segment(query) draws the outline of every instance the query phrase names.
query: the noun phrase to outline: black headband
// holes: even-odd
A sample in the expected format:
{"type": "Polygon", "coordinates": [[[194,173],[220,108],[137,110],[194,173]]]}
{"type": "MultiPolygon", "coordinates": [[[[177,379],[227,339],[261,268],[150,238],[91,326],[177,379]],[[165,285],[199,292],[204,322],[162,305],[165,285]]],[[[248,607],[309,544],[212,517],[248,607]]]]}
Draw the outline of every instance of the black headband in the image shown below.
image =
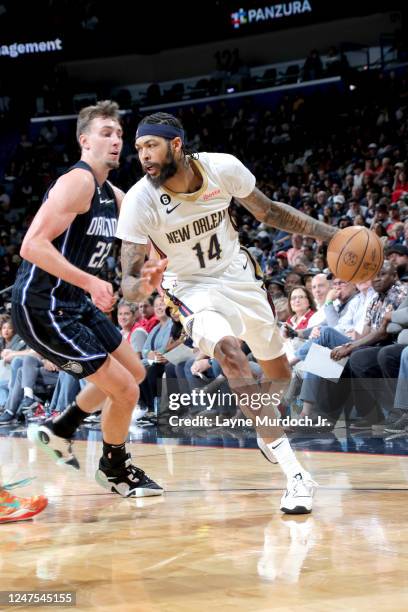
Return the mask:
{"type": "Polygon", "coordinates": [[[184,140],[184,130],[175,126],[167,124],[161,124],[145,123],[138,126],[136,134],[136,139],[143,136],[157,136],[168,139],[172,139],[176,137],[180,137],[183,142],[184,140]]]}

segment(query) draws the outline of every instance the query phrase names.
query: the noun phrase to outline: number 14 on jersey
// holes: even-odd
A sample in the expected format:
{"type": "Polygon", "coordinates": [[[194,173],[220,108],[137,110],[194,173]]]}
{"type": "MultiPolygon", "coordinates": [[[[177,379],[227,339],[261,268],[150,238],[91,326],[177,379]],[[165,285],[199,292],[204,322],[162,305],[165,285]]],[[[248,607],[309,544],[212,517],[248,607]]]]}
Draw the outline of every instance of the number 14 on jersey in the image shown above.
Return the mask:
{"type": "MultiPolygon", "coordinates": [[[[218,239],[217,234],[213,234],[210,238],[207,253],[207,259],[210,260],[215,259],[219,260],[221,256],[222,250],[219,243],[218,239]]],[[[198,242],[192,249],[196,252],[201,268],[206,268],[205,250],[204,252],[201,246],[202,242],[198,242]]]]}

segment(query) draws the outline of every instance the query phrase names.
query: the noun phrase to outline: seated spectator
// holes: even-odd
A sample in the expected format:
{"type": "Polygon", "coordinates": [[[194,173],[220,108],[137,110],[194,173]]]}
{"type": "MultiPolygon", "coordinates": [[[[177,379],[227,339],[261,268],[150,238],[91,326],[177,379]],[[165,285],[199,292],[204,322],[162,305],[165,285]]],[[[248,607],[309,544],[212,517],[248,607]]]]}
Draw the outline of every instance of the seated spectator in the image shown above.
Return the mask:
{"type": "Polygon", "coordinates": [[[273,276],[265,279],[265,286],[267,290],[268,295],[274,300],[280,297],[284,297],[284,293],[285,283],[281,277],[277,276],[273,276]]]}
{"type": "MultiPolygon", "coordinates": [[[[189,393],[189,389],[185,380],[184,371],[186,360],[175,364],[168,361],[165,365],[166,387],[166,394],[162,394],[160,405],[160,419],[162,423],[167,423],[166,419],[170,416],[171,413],[168,408],[168,399],[171,394],[189,393]]],[[[165,313],[171,317],[172,323],[169,340],[166,347],[165,352],[170,351],[180,345],[183,344],[191,348],[193,347],[192,339],[186,334],[180,321],[180,315],[178,310],[167,308],[165,313]]],[[[179,415],[182,410],[180,409],[179,415]]]]}
{"type": "Polygon", "coordinates": [[[158,322],[156,326],[151,330],[146,340],[142,350],[143,361],[147,368],[147,373],[146,377],[140,386],[140,391],[141,403],[148,411],[154,411],[154,398],[159,395],[158,388],[158,381],[162,376],[164,372],[165,366],[168,362],[163,356],[168,344],[173,323],[172,319],[166,314],[166,308],[164,300],[161,296],[156,296],[153,303],[154,315],[158,322]]]}
{"type": "Polygon", "coordinates": [[[285,323],[293,330],[305,329],[307,327],[309,320],[315,311],[315,304],[312,296],[304,286],[295,286],[290,291],[288,295],[288,300],[290,315],[285,323]]]}
{"type": "Polygon", "coordinates": [[[278,322],[283,323],[287,320],[290,314],[289,309],[288,299],[283,295],[274,299],[273,302],[275,308],[276,316],[278,322]]]}
{"type": "Polygon", "coordinates": [[[406,298],[398,309],[385,315],[384,319],[389,321],[386,329],[389,334],[398,334],[397,339],[397,343],[382,349],[378,354],[377,361],[381,370],[381,374],[390,391],[389,397],[393,397],[393,405],[390,409],[390,401],[387,402],[388,416],[385,424],[385,432],[393,434],[408,433],[408,392],[408,352],[407,348],[408,342],[408,298],[406,298]]]}
{"type": "Polygon", "coordinates": [[[147,331],[142,327],[137,327],[135,326],[138,321],[140,316],[139,311],[135,304],[126,301],[123,299],[119,301],[117,315],[119,327],[123,336],[130,344],[135,352],[140,356],[145,342],[148,335],[147,331]]]}
{"type": "Polygon", "coordinates": [[[55,386],[58,378],[57,367],[49,361],[41,358],[37,355],[33,354],[23,356],[21,366],[18,370],[14,384],[10,391],[5,407],[4,413],[0,417],[0,425],[9,425],[15,422],[18,417],[30,412],[38,405],[38,401],[35,397],[35,391],[39,384],[43,387],[51,386],[55,386]]]}
{"type": "Polygon", "coordinates": [[[58,377],[54,391],[50,401],[49,412],[51,414],[55,412],[62,413],[76,398],[81,389],[85,387],[86,383],[85,379],[78,380],[67,372],[60,370],[58,373],[58,377]]]}
{"type": "Polygon", "coordinates": [[[252,256],[260,263],[261,261],[262,256],[263,252],[261,248],[261,242],[259,238],[255,238],[252,242],[252,244],[248,249],[252,256]]]}
{"type": "Polygon", "coordinates": [[[288,295],[288,303],[290,315],[287,319],[285,324],[282,329],[282,336],[286,339],[284,344],[286,353],[289,359],[294,357],[294,353],[299,344],[300,340],[294,332],[306,328],[311,317],[315,311],[315,304],[312,296],[306,288],[302,286],[295,286],[290,291],[288,295]]]}
{"type": "MultiPolygon", "coordinates": [[[[368,306],[366,316],[364,329],[360,338],[350,342],[348,336],[329,327],[322,328],[319,343],[324,346],[332,349],[332,359],[340,359],[350,355],[349,361],[344,370],[342,378],[360,379],[369,376],[370,368],[376,360],[375,356],[381,346],[387,338],[387,334],[384,324],[384,317],[387,312],[397,309],[401,304],[408,294],[408,288],[401,284],[397,279],[395,268],[390,262],[385,262],[381,270],[372,283],[377,294],[368,306]]],[[[303,383],[300,398],[304,403],[304,413],[314,416],[327,414],[328,405],[335,419],[339,413],[339,400],[344,403],[344,397],[339,393],[338,386],[336,394],[326,387],[332,383],[313,376],[308,376],[303,383]],[[331,400],[327,399],[329,393],[331,400]]],[[[367,394],[360,391],[355,394],[356,408],[363,424],[364,417],[370,414],[370,418],[377,418],[377,414],[371,413],[372,397],[368,401],[367,394]]]]}
{"type": "Polygon", "coordinates": [[[398,245],[403,245],[404,239],[404,223],[400,222],[393,224],[391,232],[389,234],[389,246],[392,247],[398,245]]]}
{"type": "Polygon", "coordinates": [[[381,198],[380,203],[376,205],[375,210],[375,214],[372,221],[371,225],[371,229],[377,230],[379,232],[378,228],[381,226],[385,231],[383,235],[387,236],[386,231],[389,225],[392,223],[389,217],[389,212],[388,208],[387,201],[382,201],[383,199],[386,200],[386,198],[381,198]]]}
{"type": "Polygon", "coordinates": [[[398,167],[395,172],[393,184],[392,198],[392,202],[396,202],[404,195],[408,192],[408,178],[405,169],[398,167]]]}
{"type": "Polygon", "coordinates": [[[358,215],[355,216],[353,221],[353,225],[358,226],[367,227],[367,225],[363,216],[358,214],[358,215]]]}
{"type": "MultiPolygon", "coordinates": [[[[326,318],[325,325],[317,326],[312,329],[307,342],[300,346],[296,353],[296,359],[291,361],[292,366],[299,360],[304,360],[309,350],[311,343],[315,343],[332,348],[331,345],[327,345],[327,338],[330,334],[332,330],[341,334],[352,340],[358,340],[362,335],[364,330],[367,310],[370,304],[376,295],[375,291],[372,287],[372,281],[356,284],[358,291],[356,294],[354,283],[342,281],[336,278],[333,283],[333,287],[326,296],[326,301],[324,306],[326,318]]],[[[305,375],[306,379],[312,375],[306,373],[305,375]]]]}
{"type": "Polygon", "coordinates": [[[276,258],[278,262],[279,272],[277,273],[282,273],[288,269],[288,264],[287,253],[284,251],[280,251],[276,253],[276,258]]]}
{"type": "Polygon", "coordinates": [[[347,217],[354,221],[357,216],[361,216],[364,220],[367,213],[367,209],[365,206],[361,205],[361,203],[355,200],[351,200],[348,204],[348,209],[346,213],[347,217]]]}
{"type": "Polygon", "coordinates": [[[372,229],[380,239],[382,243],[384,249],[387,249],[389,245],[388,236],[387,231],[383,224],[379,222],[375,222],[370,229],[372,229]]]}
{"type": "MultiPolygon", "coordinates": [[[[285,395],[285,405],[290,406],[295,397],[299,392],[303,379],[313,378],[312,374],[304,371],[299,363],[305,359],[312,343],[316,343],[325,346],[326,336],[326,329],[333,329],[327,326],[332,325],[334,331],[344,332],[349,338],[354,339],[360,337],[359,332],[363,330],[367,305],[376,293],[371,287],[371,281],[358,285],[359,291],[356,295],[354,284],[345,282],[334,278],[333,286],[327,294],[324,307],[325,317],[324,324],[313,327],[309,332],[309,339],[305,342],[296,346],[293,354],[288,356],[290,363],[293,367],[291,384],[285,395]]],[[[304,408],[301,416],[308,414],[308,405],[304,401],[304,408]]],[[[295,332],[298,336],[303,332],[296,330],[295,332]]]]}
{"type": "Polygon", "coordinates": [[[23,355],[22,351],[27,348],[24,340],[14,333],[14,327],[11,318],[6,317],[1,324],[0,351],[0,408],[3,408],[6,403],[9,393],[9,387],[11,380],[11,362],[18,354],[23,355]]]}
{"type": "Polygon", "coordinates": [[[303,240],[302,236],[299,234],[293,234],[291,238],[292,247],[287,251],[287,260],[290,267],[294,267],[296,258],[300,256],[303,256],[303,252],[302,248],[303,240]]]}
{"type": "Polygon", "coordinates": [[[408,247],[401,244],[397,244],[392,246],[387,249],[387,259],[396,267],[399,278],[400,277],[406,274],[408,270],[408,247]]]}
{"type": "MultiPolygon", "coordinates": [[[[311,290],[315,305],[316,311],[308,320],[307,330],[310,330],[314,326],[322,324],[325,320],[325,313],[324,308],[326,297],[330,289],[330,284],[326,274],[316,274],[313,278],[311,284],[311,290]]],[[[310,331],[306,332],[306,331],[299,330],[298,336],[301,338],[305,338],[309,337],[310,331]]]]}
{"type": "Polygon", "coordinates": [[[296,286],[302,285],[302,275],[299,273],[292,271],[287,274],[287,275],[285,279],[285,291],[286,295],[288,295],[292,288],[296,286]]]}
{"type": "Polygon", "coordinates": [[[142,328],[149,334],[154,327],[160,322],[154,313],[154,297],[151,296],[144,301],[139,303],[139,315],[140,317],[133,326],[130,333],[133,333],[135,329],[142,328]]]}

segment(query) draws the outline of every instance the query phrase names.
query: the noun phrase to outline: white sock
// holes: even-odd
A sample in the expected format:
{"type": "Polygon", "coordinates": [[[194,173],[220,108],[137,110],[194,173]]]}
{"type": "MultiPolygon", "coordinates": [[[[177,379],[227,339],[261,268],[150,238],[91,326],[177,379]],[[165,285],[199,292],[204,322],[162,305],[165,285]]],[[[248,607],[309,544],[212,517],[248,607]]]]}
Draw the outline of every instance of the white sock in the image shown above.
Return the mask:
{"type": "Polygon", "coordinates": [[[28,398],[32,399],[34,398],[33,389],[28,387],[24,387],[24,397],[30,397],[28,398]]]}
{"type": "Polygon", "coordinates": [[[269,450],[270,450],[289,480],[297,474],[306,472],[298,461],[290,445],[288,438],[285,436],[275,440],[271,443],[266,444],[269,450]]]}
{"type": "Polygon", "coordinates": [[[265,442],[262,437],[258,436],[257,437],[257,442],[258,446],[272,463],[276,464],[278,462],[277,461],[273,453],[265,442]]]}

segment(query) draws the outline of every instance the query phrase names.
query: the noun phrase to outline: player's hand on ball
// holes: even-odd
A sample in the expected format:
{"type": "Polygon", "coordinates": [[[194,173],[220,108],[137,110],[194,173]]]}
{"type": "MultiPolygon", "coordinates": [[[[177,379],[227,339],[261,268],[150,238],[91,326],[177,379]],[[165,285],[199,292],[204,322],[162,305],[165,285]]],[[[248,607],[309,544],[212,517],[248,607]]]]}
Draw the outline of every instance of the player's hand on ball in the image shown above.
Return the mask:
{"type": "Polygon", "coordinates": [[[168,261],[166,258],[161,260],[148,260],[143,266],[141,272],[141,287],[144,292],[149,296],[155,289],[159,287],[162,279],[163,273],[167,265],[168,261]]]}
{"type": "Polygon", "coordinates": [[[91,280],[91,285],[88,290],[91,296],[93,302],[97,308],[98,308],[103,312],[110,312],[113,308],[117,298],[114,294],[112,285],[107,282],[97,278],[91,280]]]}

